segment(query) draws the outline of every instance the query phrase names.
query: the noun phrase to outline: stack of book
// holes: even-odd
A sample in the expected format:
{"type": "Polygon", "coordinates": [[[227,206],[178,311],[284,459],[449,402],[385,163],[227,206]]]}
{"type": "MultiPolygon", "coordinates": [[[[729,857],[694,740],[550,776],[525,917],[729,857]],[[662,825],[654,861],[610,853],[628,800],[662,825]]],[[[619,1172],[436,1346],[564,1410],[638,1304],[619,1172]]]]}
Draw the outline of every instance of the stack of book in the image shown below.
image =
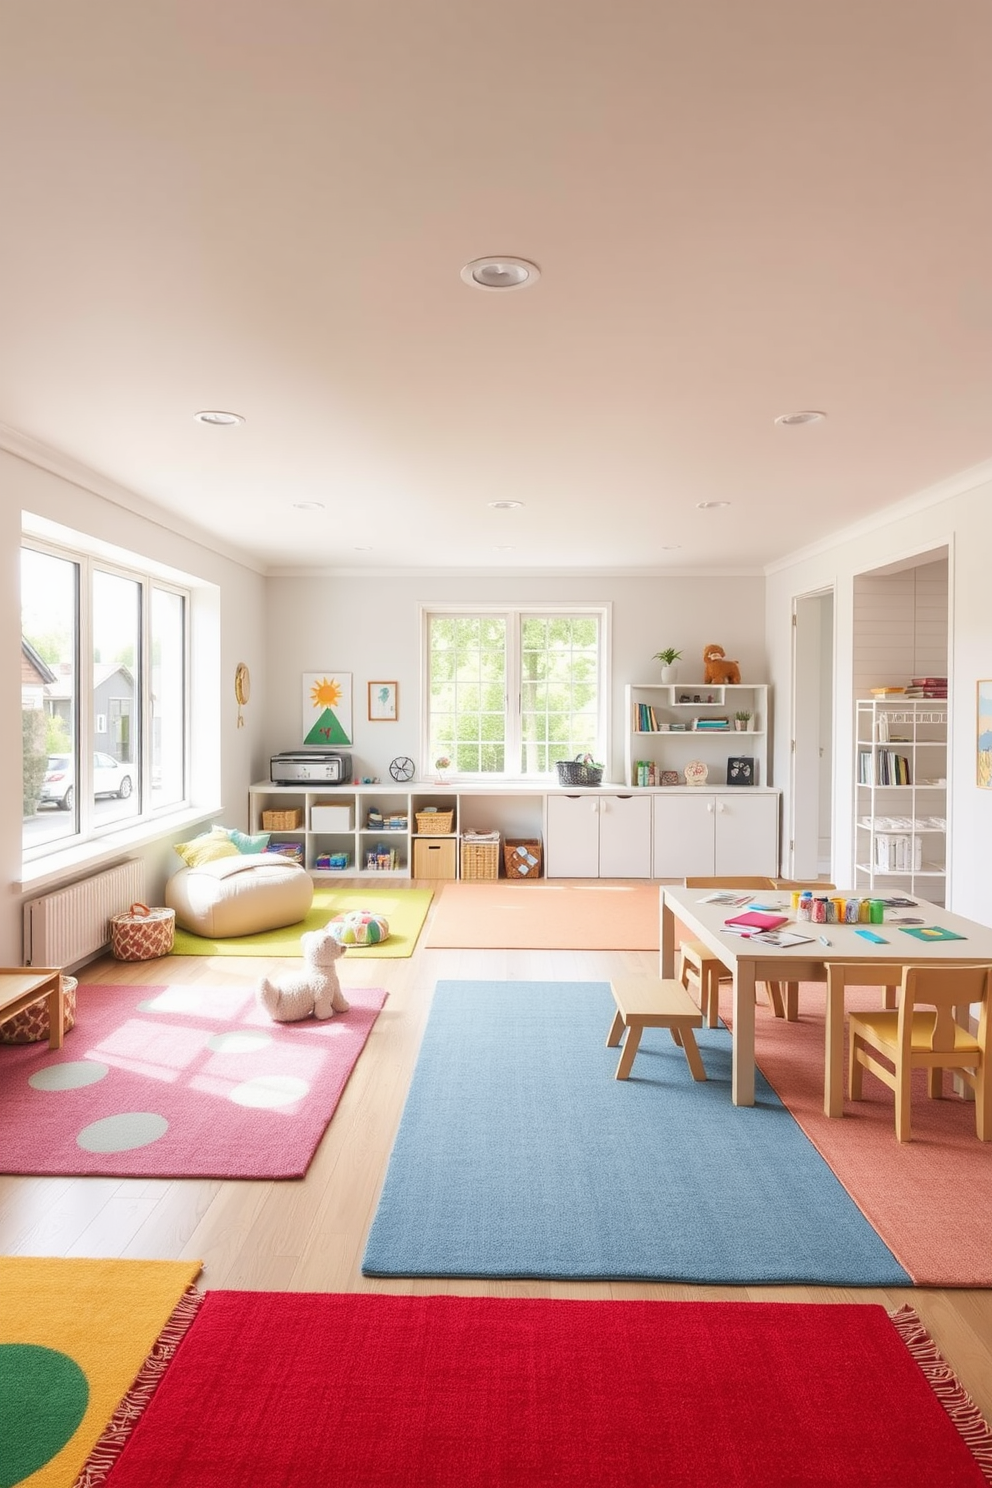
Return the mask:
{"type": "Polygon", "coordinates": [[[725,717],[719,718],[700,718],[695,720],[694,725],[694,729],[699,732],[708,731],[713,731],[728,730],[730,726],[729,718],[725,717]]]}
{"type": "Polygon", "coordinates": [[[911,683],[905,690],[905,696],[910,697],[933,698],[947,698],[947,677],[920,677],[911,679],[911,683]]]}

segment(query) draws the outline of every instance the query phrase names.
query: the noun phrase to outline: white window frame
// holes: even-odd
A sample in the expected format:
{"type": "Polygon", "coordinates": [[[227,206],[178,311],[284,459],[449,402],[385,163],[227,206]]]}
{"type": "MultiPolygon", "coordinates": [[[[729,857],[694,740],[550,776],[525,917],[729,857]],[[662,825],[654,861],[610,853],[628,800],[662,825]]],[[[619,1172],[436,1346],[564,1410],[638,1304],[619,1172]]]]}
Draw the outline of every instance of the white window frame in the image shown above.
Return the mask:
{"type": "MultiPolygon", "coordinates": [[[[483,604],[446,603],[420,604],[421,680],[420,757],[423,762],[422,773],[426,776],[433,766],[428,756],[430,749],[430,620],[434,617],[471,617],[490,616],[505,620],[507,626],[506,659],[505,736],[507,757],[521,762],[523,756],[521,690],[521,628],[524,620],[561,616],[595,617],[598,621],[600,638],[597,675],[599,753],[597,757],[605,766],[605,778],[611,778],[612,698],[611,631],[612,603],[575,602],[546,604],[524,603],[483,604]]],[[[453,778],[469,782],[513,782],[544,783],[557,781],[554,770],[524,775],[514,769],[501,772],[454,773],[453,778]]]]}
{"type": "Polygon", "coordinates": [[[82,534],[77,542],[54,540],[33,530],[29,522],[22,522],[20,545],[78,566],[76,652],[76,715],[75,762],[77,786],[78,831],[22,849],[22,864],[39,866],[87,843],[97,845],[123,833],[132,836],[136,828],[163,820],[190,806],[190,750],[193,704],[191,678],[193,591],[153,570],[136,555],[105,557],[98,542],[89,549],[82,534]],[[140,813],[97,827],[93,817],[92,785],[94,751],[105,746],[97,741],[92,688],[79,685],[93,652],[92,635],[93,577],[95,570],[119,576],[140,586],[139,730],[140,758],[136,763],[140,780],[140,813]],[[184,600],[183,799],[153,807],[151,786],[152,708],[151,683],[151,589],[178,594],[184,600]]]}

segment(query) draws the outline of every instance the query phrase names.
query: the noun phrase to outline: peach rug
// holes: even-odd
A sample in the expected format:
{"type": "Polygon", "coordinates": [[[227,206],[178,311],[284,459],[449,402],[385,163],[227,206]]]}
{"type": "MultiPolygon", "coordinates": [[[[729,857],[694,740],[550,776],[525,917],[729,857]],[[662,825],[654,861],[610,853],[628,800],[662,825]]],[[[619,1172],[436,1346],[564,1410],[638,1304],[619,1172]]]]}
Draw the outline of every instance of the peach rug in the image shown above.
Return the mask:
{"type": "MultiPolygon", "coordinates": [[[[925,1075],[914,1076],[911,1143],[900,1143],[895,1139],[893,1093],[870,1073],[864,1074],[864,1101],[845,1099],[843,1119],[829,1118],[823,1113],[825,986],[802,983],[800,990],[800,1022],[789,1024],[760,1004],[756,1011],[756,1058],[760,1070],[846,1190],[918,1286],[992,1287],[992,1247],[989,1240],[989,1215],[992,1210],[992,1151],[975,1136],[974,1105],[952,1097],[933,1102],[926,1096],[925,1075]]],[[[849,989],[847,1009],[879,1007],[880,989],[849,989]]],[[[730,996],[721,989],[721,1014],[731,1023],[730,996]]],[[[950,1090],[950,1078],[945,1074],[945,1089],[950,1090]]]]}
{"type": "Polygon", "coordinates": [[[429,948],[624,950],[651,950],[659,947],[659,894],[657,884],[605,883],[599,880],[587,884],[535,882],[445,883],[426,942],[429,948]]]}

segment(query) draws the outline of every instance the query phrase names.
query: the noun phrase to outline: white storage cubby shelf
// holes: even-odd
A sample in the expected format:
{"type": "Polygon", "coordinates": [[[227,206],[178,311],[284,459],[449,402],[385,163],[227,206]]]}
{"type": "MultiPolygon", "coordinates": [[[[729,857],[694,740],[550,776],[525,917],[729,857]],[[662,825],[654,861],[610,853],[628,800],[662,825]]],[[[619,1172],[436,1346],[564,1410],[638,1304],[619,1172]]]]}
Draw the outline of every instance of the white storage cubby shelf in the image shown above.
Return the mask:
{"type": "Polygon", "coordinates": [[[707,766],[707,787],[728,784],[728,760],[734,756],[753,759],[753,786],[768,786],[768,716],[769,688],[765,684],[713,686],[697,683],[627,685],[625,694],[627,718],[625,760],[625,782],[631,787],[662,786],[664,772],[677,774],[679,783],[685,784],[685,764],[698,760],[707,766]],[[736,713],[749,713],[749,719],[738,729],[736,713]],[[655,767],[645,780],[641,766],[655,767]],[[726,719],[727,728],[711,726],[726,719]]]}
{"type": "Polygon", "coordinates": [[[910,699],[895,697],[856,700],[855,813],[855,888],[874,894],[908,893],[943,905],[946,879],[947,705],[943,699],[910,699]]]}
{"type": "Polygon", "coordinates": [[[260,783],[249,788],[251,832],[267,831],[263,818],[265,812],[297,810],[302,824],[296,828],[278,828],[271,831],[271,842],[293,842],[302,845],[304,865],[314,877],[336,879],[369,875],[398,878],[411,876],[412,841],[417,837],[415,813],[435,804],[453,812],[451,837],[456,837],[456,804],[453,798],[440,799],[440,792],[428,790],[411,792],[376,786],[304,788],[260,783]]]}

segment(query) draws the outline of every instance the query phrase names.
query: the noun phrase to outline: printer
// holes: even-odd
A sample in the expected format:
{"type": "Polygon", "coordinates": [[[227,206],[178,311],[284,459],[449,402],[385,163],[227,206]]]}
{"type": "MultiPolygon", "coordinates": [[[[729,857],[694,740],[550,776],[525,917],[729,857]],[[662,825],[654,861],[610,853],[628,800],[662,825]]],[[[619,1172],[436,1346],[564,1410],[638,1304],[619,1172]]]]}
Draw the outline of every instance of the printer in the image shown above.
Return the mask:
{"type": "Polygon", "coordinates": [[[277,753],[270,758],[270,779],[273,784],[290,785],[312,783],[322,786],[331,785],[350,784],[352,777],[351,754],[315,747],[277,753]]]}

